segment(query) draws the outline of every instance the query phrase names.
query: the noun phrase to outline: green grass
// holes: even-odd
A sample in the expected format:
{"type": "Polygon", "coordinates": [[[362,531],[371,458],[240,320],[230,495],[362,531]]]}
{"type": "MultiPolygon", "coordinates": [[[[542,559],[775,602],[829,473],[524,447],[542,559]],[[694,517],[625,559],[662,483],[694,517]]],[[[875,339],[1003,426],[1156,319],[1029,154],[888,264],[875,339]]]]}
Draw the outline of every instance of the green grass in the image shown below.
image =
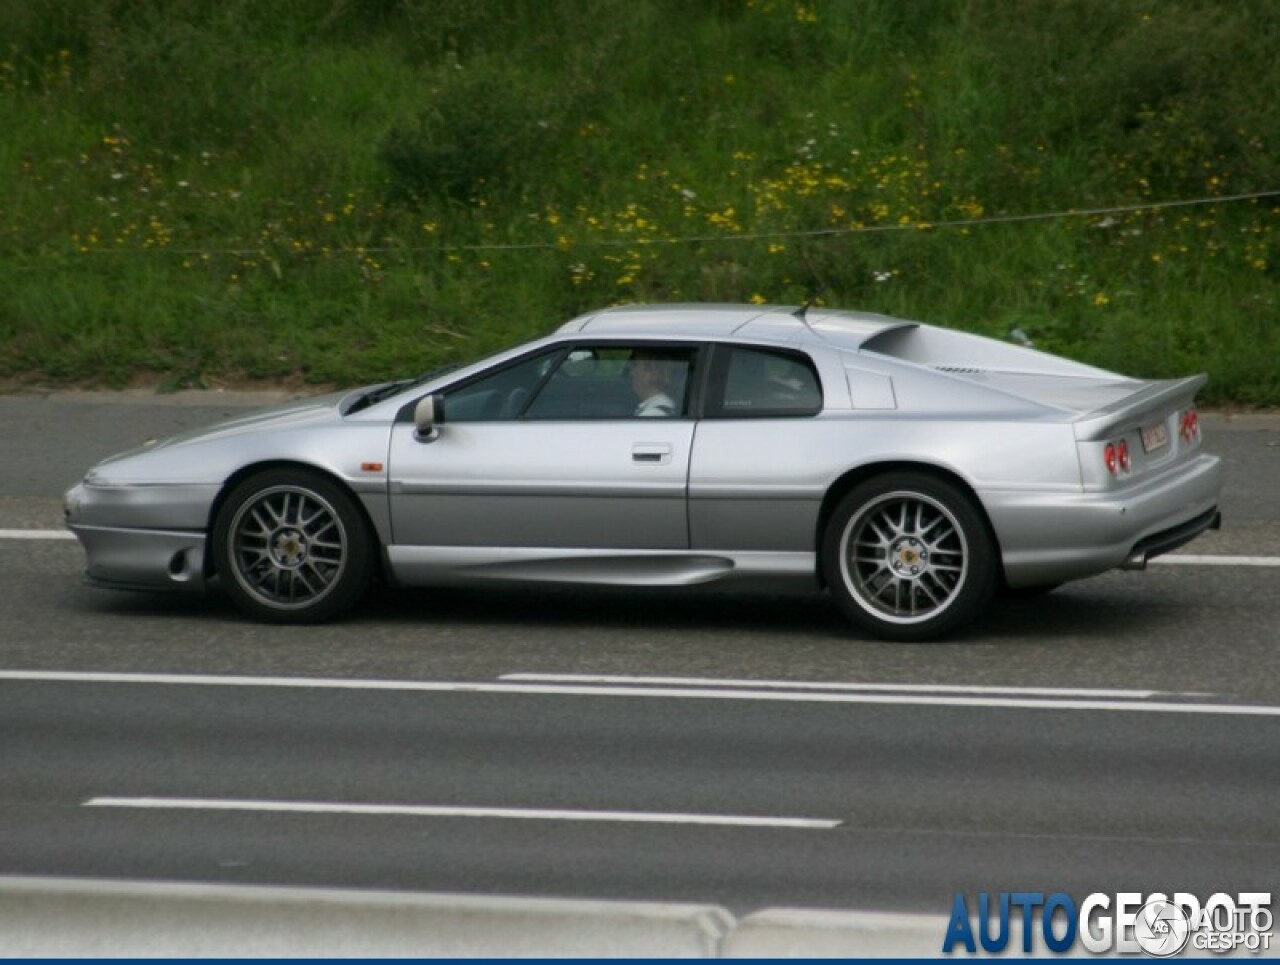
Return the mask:
{"type": "Polygon", "coordinates": [[[16,0],[0,15],[0,375],[11,381],[117,385],[146,380],[168,387],[264,380],[324,383],[378,379],[484,353],[546,330],[575,313],[609,303],[674,299],[800,302],[816,290],[825,304],[888,312],[1003,337],[1018,327],[1042,348],[1140,376],[1211,372],[1210,401],[1260,405],[1280,403],[1277,249],[1280,198],[1011,223],[942,227],[938,222],[1137,205],[1280,189],[1280,9],[1265,1],[1133,0],[783,2],[779,0],[535,2],[531,0],[168,0],[16,0]]]}

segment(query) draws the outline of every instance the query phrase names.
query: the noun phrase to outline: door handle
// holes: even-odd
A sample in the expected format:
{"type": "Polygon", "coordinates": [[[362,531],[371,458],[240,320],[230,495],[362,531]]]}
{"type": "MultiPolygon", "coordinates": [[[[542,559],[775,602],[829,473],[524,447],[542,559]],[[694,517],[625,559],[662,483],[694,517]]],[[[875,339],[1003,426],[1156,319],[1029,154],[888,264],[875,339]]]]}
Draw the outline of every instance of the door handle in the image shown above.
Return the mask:
{"type": "Polygon", "coordinates": [[[634,463],[661,465],[670,463],[672,455],[672,446],[668,444],[635,444],[632,448],[632,459],[634,463]]]}

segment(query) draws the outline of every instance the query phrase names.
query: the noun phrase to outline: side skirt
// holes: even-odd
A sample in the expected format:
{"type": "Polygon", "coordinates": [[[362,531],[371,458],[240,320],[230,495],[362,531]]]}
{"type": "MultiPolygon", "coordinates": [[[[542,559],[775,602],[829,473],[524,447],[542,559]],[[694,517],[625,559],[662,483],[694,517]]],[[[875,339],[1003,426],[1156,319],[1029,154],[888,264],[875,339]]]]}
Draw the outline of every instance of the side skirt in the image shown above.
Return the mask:
{"type": "Polygon", "coordinates": [[[451,547],[392,546],[387,547],[388,563],[396,583],[408,586],[457,585],[497,582],[530,582],[627,586],[695,586],[707,584],[740,584],[759,580],[780,590],[783,583],[814,590],[817,586],[815,554],[803,552],[749,552],[715,553],[692,551],[579,549],[571,548],[451,547]]]}

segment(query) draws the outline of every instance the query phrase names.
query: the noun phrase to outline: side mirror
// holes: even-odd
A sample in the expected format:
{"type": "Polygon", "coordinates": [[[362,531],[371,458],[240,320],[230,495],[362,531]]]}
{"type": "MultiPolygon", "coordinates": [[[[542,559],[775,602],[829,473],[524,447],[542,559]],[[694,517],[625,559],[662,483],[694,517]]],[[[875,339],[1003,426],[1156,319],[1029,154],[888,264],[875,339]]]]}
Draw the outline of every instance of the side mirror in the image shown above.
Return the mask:
{"type": "Polygon", "coordinates": [[[414,419],[419,440],[426,442],[432,441],[439,436],[439,427],[445,422],[444,405],[444,396],[438,393],[433,393],[425,396],[416,404],[414,415],[414,419]]]}

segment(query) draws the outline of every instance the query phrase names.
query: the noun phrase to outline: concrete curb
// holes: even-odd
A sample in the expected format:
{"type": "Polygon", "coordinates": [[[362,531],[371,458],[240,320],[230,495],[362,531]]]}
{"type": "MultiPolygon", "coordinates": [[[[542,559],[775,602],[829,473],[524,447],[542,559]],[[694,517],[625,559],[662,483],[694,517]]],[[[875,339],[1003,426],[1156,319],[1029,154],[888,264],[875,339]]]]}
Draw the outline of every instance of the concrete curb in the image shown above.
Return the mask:
{"type": "Polygon", "coordinates": [[[0,876],[0,957],[643,957],[682,958],[753,957],[937,957],[948,919],[941,916],[812,910],[774,909],[751,914],[739,922],[724,908],[714,905],[548,899],[253,886],[0,876]]]}
{"type": "Polygon", "coordinates": [[[0,877],[0,957],[580,957],[715,957],[735,919],[718,906],[491,897],[314,889],[12,877],[0,877]]]}
{"type": "MultiPolygon", "coordinates": [[[[948,916],[812,909],[767,909],[738,920],[717,905],[572,900],[327,889],[0,876],[0,958],[286,957],[333,958],[521,957],[756,958],[969,958],[964,949],[943,956],[948,916]]],[[[1280,953],[1273,936],[1271,950],[1260,955],[1241,949],[1211,957],[1276,959],[1280,953]]],[[[1013,921],[1005,957],[1021,957],[1021,923],[1013,921]]],[[[1078,944],[1068,955],[1090,957],[1078,944]]]]}
{"type": "Polygon", "coordinates": [[[945,916],[852,911],[788,909],[768,909],[744,917],[725,939],[721,952],[723,958],[931,958],[940,956],[948,922],[945,916]]]}

